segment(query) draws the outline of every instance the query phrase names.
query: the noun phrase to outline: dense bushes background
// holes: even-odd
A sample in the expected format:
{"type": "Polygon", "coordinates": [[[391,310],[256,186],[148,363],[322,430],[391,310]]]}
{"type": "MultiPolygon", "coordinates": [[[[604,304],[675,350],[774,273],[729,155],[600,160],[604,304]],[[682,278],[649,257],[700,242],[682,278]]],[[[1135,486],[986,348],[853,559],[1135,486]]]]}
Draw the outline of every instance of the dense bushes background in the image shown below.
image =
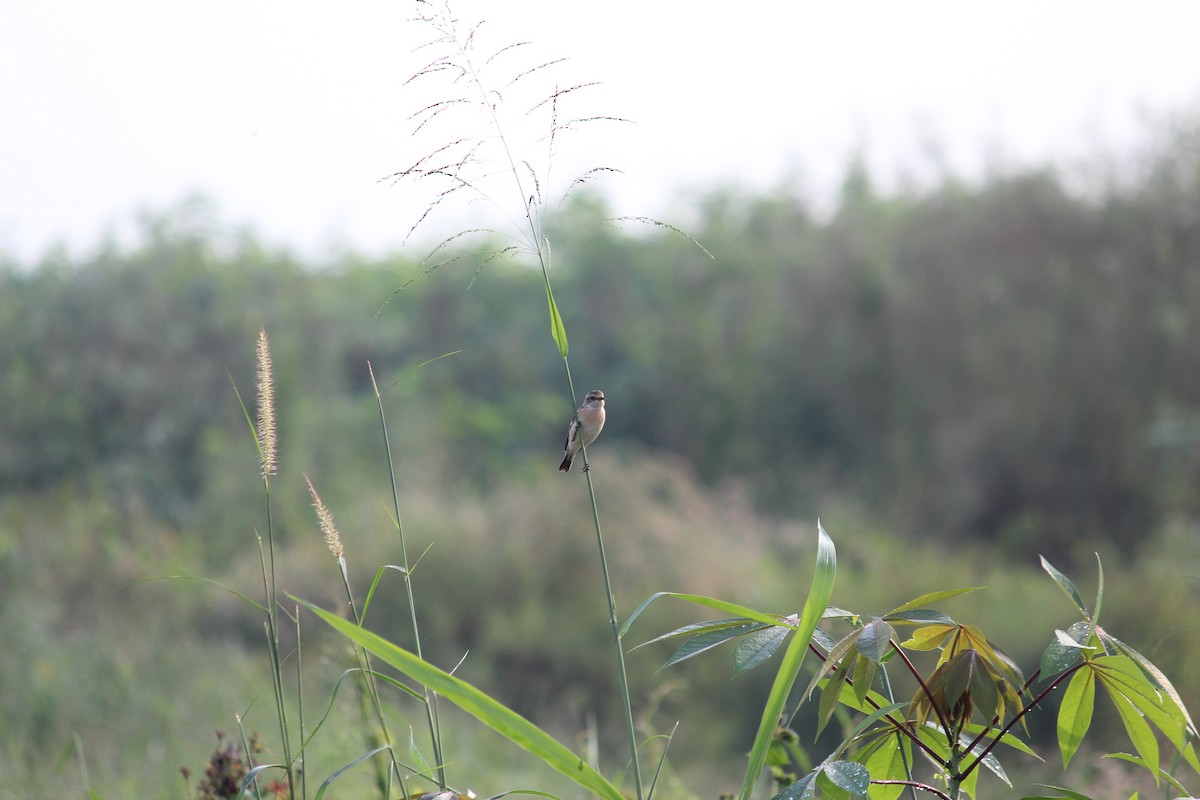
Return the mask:
{"type": "MultiPolygon", "coordinates": [[[[820,214],[797,186],[758,195],[723,188],[697,200],[689,230],[715,257],[666,230],[594,224],[608,213],[598,196],[579,198],[561,214],[555,240],[555,292],[571,337],[576,387],[605,389],[611,415],[595,459],[626,612],[656,589],[707,592],[785,612],[809,564],[804,544],[819,513],[843,550],[845,603],[891,605],[928,590],[983,582],[1013,590],[995,624],[1021,634],[1031,616],[1062,625],[1052,586],[1028,581],[1038,553],[1090,575],[1093,550],[1110,557],[1111,628],[1151,650],[1195,705],[1200,678],[1193,624],[1200,476],[1200,153],[1195,125],[1163,129],[1138,162],[1099,162],[1086,169],[1004,170],[975,183],[948,175],[935,186],[883,192],[853,163],[833,211],[820,214]]],[[[429,269],[406,257],[343,253],[316,261],[272,249],[218,221],[210,205],[194,200],[144,219],[137,244],[51,253],[35,265],[5,261],[0,271],[0,605],[5,729],[0,735],[0,794],[65,779],[43,763],[77,732],[102,765],[92,778],[114,796],[168,796],[176,761],[200,767],[216,727],[228,728],[258,681],[252,659],[260,638],[226,596],[189,585],[128,582],[182,571],[254,587],[260,503],[253,450],[230,381],[251,397],[254,335],[263,324],[271,335],[280,410],[281,472],[274,505],[288,549],[287,591],[330,603],[335,585],[298,475],[307,471],[338,518],[360,581],[392,558],[383,455],[366,361],[386,386],[416,364],[458,349],[386,391],[404,498],[418,536],[436,543],[428,558],[426,612],[436,657],[451,665],[469,648],[466,673],[524,711],[574,732],[605,705],[611,682],[599,581],[572,481],[554,473],[562,425],[572,409],[559,390],[561,365],[547,333],[540,275],[519,262],[492,262],[473,283],[470,261],[429,269]]],[[[718,731],[697,721],[682,734],[679,759],[714,750],[735,763],[756,704],[729,702],[729,692],[755,692],[754,675],[728,684],[728,664],[718,659],[670,678],[693,682],[687,696],[655,698],[663,718],[726,719],[718,731]]],[[[633,678],[653,693],[658,656],[641,651],[633,678]]]]}

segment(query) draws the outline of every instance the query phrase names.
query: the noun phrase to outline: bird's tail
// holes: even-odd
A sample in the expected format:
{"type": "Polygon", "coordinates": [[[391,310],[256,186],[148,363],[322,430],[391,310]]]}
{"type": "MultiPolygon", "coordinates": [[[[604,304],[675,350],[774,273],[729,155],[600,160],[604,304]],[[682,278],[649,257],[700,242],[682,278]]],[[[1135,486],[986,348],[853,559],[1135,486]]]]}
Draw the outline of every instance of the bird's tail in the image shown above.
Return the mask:
{"type": "Polygon", "coordinates": [[[562,462],[559,467],[559,471],[565,472],[569,472],[572,465],[573,458],[572,454],[568,452],[565,456],[562,462]]]}

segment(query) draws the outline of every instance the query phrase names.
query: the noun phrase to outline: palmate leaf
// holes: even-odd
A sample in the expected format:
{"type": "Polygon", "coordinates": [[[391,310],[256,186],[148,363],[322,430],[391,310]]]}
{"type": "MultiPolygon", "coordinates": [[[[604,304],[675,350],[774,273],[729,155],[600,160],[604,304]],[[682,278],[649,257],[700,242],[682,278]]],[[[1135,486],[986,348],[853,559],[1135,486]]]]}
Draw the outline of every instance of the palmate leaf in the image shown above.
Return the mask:
{"type": "MultiPolygon", "coordinates": [[[[1111,649],[1132,659],[1157,689],[1165,694],[1177,710],[1181,718],[1186,724],[1187,732],[1192,739],[1200,738],[1200,734],[1178,692],[1166,676],[1148,659],[1136,650],[1102,629],[1096,630],[1101,640],[1111,649]]],[[[1189,761],[1199,773],[1200,763],[1189,761]]]]}
{"type": "MultiPolygon", "coordinates": [[[[1134,708],[1139,721],[1145,726],[1147,720],[1157,727],[1193,768],[1199,771],[1196,755],[1190,740],[1191,723],[1186,711],[1149,679],[1138,664],[1129,657],[1122,655],[1096,657],[1088,664],[1095,669],[1097,679],[1116,704],[1121,697],[1134,708]]],[[[1127,730],[1131,736],[1142,729],[1134,722],[1134,731],[1127,730]]],[[[1155,763],[1138,747],[1139,753],[1150,763],[1155,763]]],[[[1134,746],[1139,747],[1135,739],[1134,746]]]]}

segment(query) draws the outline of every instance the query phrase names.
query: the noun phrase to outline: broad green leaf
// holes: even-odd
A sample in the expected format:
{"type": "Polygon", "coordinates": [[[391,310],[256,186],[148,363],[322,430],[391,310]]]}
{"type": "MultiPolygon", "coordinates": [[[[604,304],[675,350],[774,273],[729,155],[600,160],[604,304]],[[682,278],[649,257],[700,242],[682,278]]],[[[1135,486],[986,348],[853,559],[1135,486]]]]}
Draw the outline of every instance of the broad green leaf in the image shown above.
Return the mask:
{"type": "MultiPolygon", "coordinates": [[[[876,780],[905,780],[911,778],[911,749],[907,738],[895,733],[885,735],[869,749],[860,761],[876,780]]],[[[905,790],[901,784],[876,784],[871,789],[871,800],[894,800],[905,790]]],[[[856,759],[864,751],[860,750],[855,755],[856,759]]]]}
{"type": "Polygon", "coordinates": [[[782,711],[794,686],[814,630],[829,602],[832,593],[836,571],[836,548],[818,520],[818,540],[816,564],[809,592],[796,630],[782,659],[774,682],[766,700],[739,795],[740,800],[749,800],[762,772],[767,750],[771,742],[782,711]]]}
{"type": "Polygon", "coordinates": [[[1090,615],[1078,591],[1072,581],[1065,575],[1052,566],[1045,557],[1040,557],[1042,567],[1054,580],[1085,618],[1090,620],[1090,615]]]}
{"type": "Polygon", "coordinates": [[[1088,731],[1093,717],[1095,693],[1095,675],[1092,669],[1086,666],[1077,671],[1072,677],[1063,695],[1057,722],[1057,736],[1065,770],[1088,731]]]}
{"type": "Polygon", "coordinates": [[[913,650],[931,650],[936,649],[942,645],[946,638],[957,630],[957,625],[935,624],[915,629],[909,639],[901,643],[902,647],[913,650]]]}
{"type": "Polygon", "coordinates": [[[807,774],[791,786],[773,797],[772,800],[813,800],[816,794],[818,770],[807,774]]]}
{"type": "Polygon", "coordinates": [[[1050,644],[1044,652],[1041,660],[1040,669],[1042,680],[1047,681],[1052,679],[1078,663],[1082,656],[1080,649],[1088,630],[1088,624],[1084,622],[1076,622],[1064,633],[1068,639],[1062,639],[1056,630],[1056,638],[1050,644]]]}
{"type": "Polygon", "coordinates": [[[878,722],[889,715],[906,707],[906,703],[897,702],[882,705],[874,710],[854,726],[839,745],[831,752],[826,761],[831,761],[839,758],[861,734],[869,729],[878,722]]]}
{"type": "Polygon", "coordinates": [[[622,793],[577,755],[537,726],[468,683],[445,672],[381,637],[310,603],[291,598],[301,603],[329,625],[385,662],[457,705],[483,723],[598,797],[614,800],[624,800],[622,793]]]}
{"type": "Polygon", "coordinates": [[[979,590],[984,587],[972,587],[960,589],[940,591],[922,595],[894,609],[883,616],[890,617],[899,613],[921,608],[935,602],[979,590]]]}
{"type": "Polygon", "coordinates": [[[822,650],[828,653],[836,646],[836,640],[829,634],[821,628],[816,628],[813,632],[813,643],[822,650]]]}
{"type": "Polygon", "coordinates": [[[863,627],[856,643],[856,647],[860,655],[877,663],[882,661],[884,655],[889,651],[893,630],[891,626],[882,620],[874,619],[863,627]]]}
{"type": "Polygon", "coordinates": [[[866,795],[870,786],[871,775],[864,765],[851,761],[836,761],[823,766],[822,771],[827,779],[836,786],[852,794],[861,795],[866,795]]]}
{"type": "Polygon", "coordinates": [[[751,633],[735,648],[734,657],[735,668],[733,674],[738,675],[759,666],[773,655],[786,638],[790,632],[787,628],[773,627],[751,633]]]}
{"type": "Polygon", "coordinates": [[[751,623],[738,626],[710,631],[696,635],[682,643],[673,654],[659,669],[662,670],[721,645],[733,638],[747,634],[757,628],[756,624],[751,623]]]}
{"type": "Polygon", "coordinates": [[[547,278],[544,282],[548,303],[552,336],[558,347],[561,357],[565,359],[568,354],[568,342],[564,324],[553,296],[549,281],[547,278]]]}
{"type": "MultiPolygon", "coordinates": [[[[842,704],[849,708],[868,715],[876,709],[891,704],[889,700],[877,691],[869,690],[864,698],[858,698],[855,693],[843,693],[839,699],[842,704]]],[[[907,702],[902,705],[907,706],[907,702]]]]}

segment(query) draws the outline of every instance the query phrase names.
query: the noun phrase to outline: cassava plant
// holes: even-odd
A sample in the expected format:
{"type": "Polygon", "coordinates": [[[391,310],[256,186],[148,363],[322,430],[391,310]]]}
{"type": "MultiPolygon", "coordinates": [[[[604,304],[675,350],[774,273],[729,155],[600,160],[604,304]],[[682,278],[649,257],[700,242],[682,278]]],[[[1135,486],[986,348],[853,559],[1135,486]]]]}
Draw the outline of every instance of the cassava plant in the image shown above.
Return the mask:
{"type": "MultiPolygon", "coordinates": [[[[1093,611],[1088,608],[1072,581],[1043,558],[1041,564],[1082,617],[1066,630],[1054,630],[1039,666],[1027,680],[1018,666],[976,626],[963,623],[930,606],[976,589],[960,589],[926,594],[883,614],[857,613],[829,606],[820,614],[823,625],[849,627],[839,639],[822,627],[808,631],[796,616],[769,619],[755,612],[685,626],[647,642],[684,639],[665,665],[675,665],[721,645],[734,642],[735,674],[763,665],[791,635],[789,655],[802,645],[820,661],[792,710],[778,715],[794,683],[794,672],[782,666],[772,695],[740,797],[749,798],[762,764],[769,765],[778,800],[802,800],[817,797],[893,800],[906,791],[949,800],[980,796],[976,785],[985,770],[1012,788],[997,750],[1034,755],[1034,750],[1021,736],[1026,716],[1058,694],[1057,742],[1065,772],[1090,729],[1098,687],[1109,698],[1136,754],[1112,754],[1147,770],[1156,784],[1186,794],[1178,769],[1184,765],[1200,773],[1194,746],[1197,729],[1173,684],[1149,659],[1099,625],[1104,583],[1102,567],[1093,611]],[[844,740],[824,759],[813,766],[788,724],[819,688],[815,722],[819,733],[842,708],[861,716],[848,724],[844,740]],[[896,699],[888,670],[899,670],[918,686],[910,699],[896,699]],[[1159,740],[1165,740],[1175,751],[1172,768],[1165,767],[1159,740]],[[918,667],[919,653],[938,653],[931,670],[918,667]]],[[[1086,800],[1082,793],[1048,786],[1061,796],[1086,800]]],[[[685,600],[718,608],[712,599],[680,595],[685,600]]]]}

